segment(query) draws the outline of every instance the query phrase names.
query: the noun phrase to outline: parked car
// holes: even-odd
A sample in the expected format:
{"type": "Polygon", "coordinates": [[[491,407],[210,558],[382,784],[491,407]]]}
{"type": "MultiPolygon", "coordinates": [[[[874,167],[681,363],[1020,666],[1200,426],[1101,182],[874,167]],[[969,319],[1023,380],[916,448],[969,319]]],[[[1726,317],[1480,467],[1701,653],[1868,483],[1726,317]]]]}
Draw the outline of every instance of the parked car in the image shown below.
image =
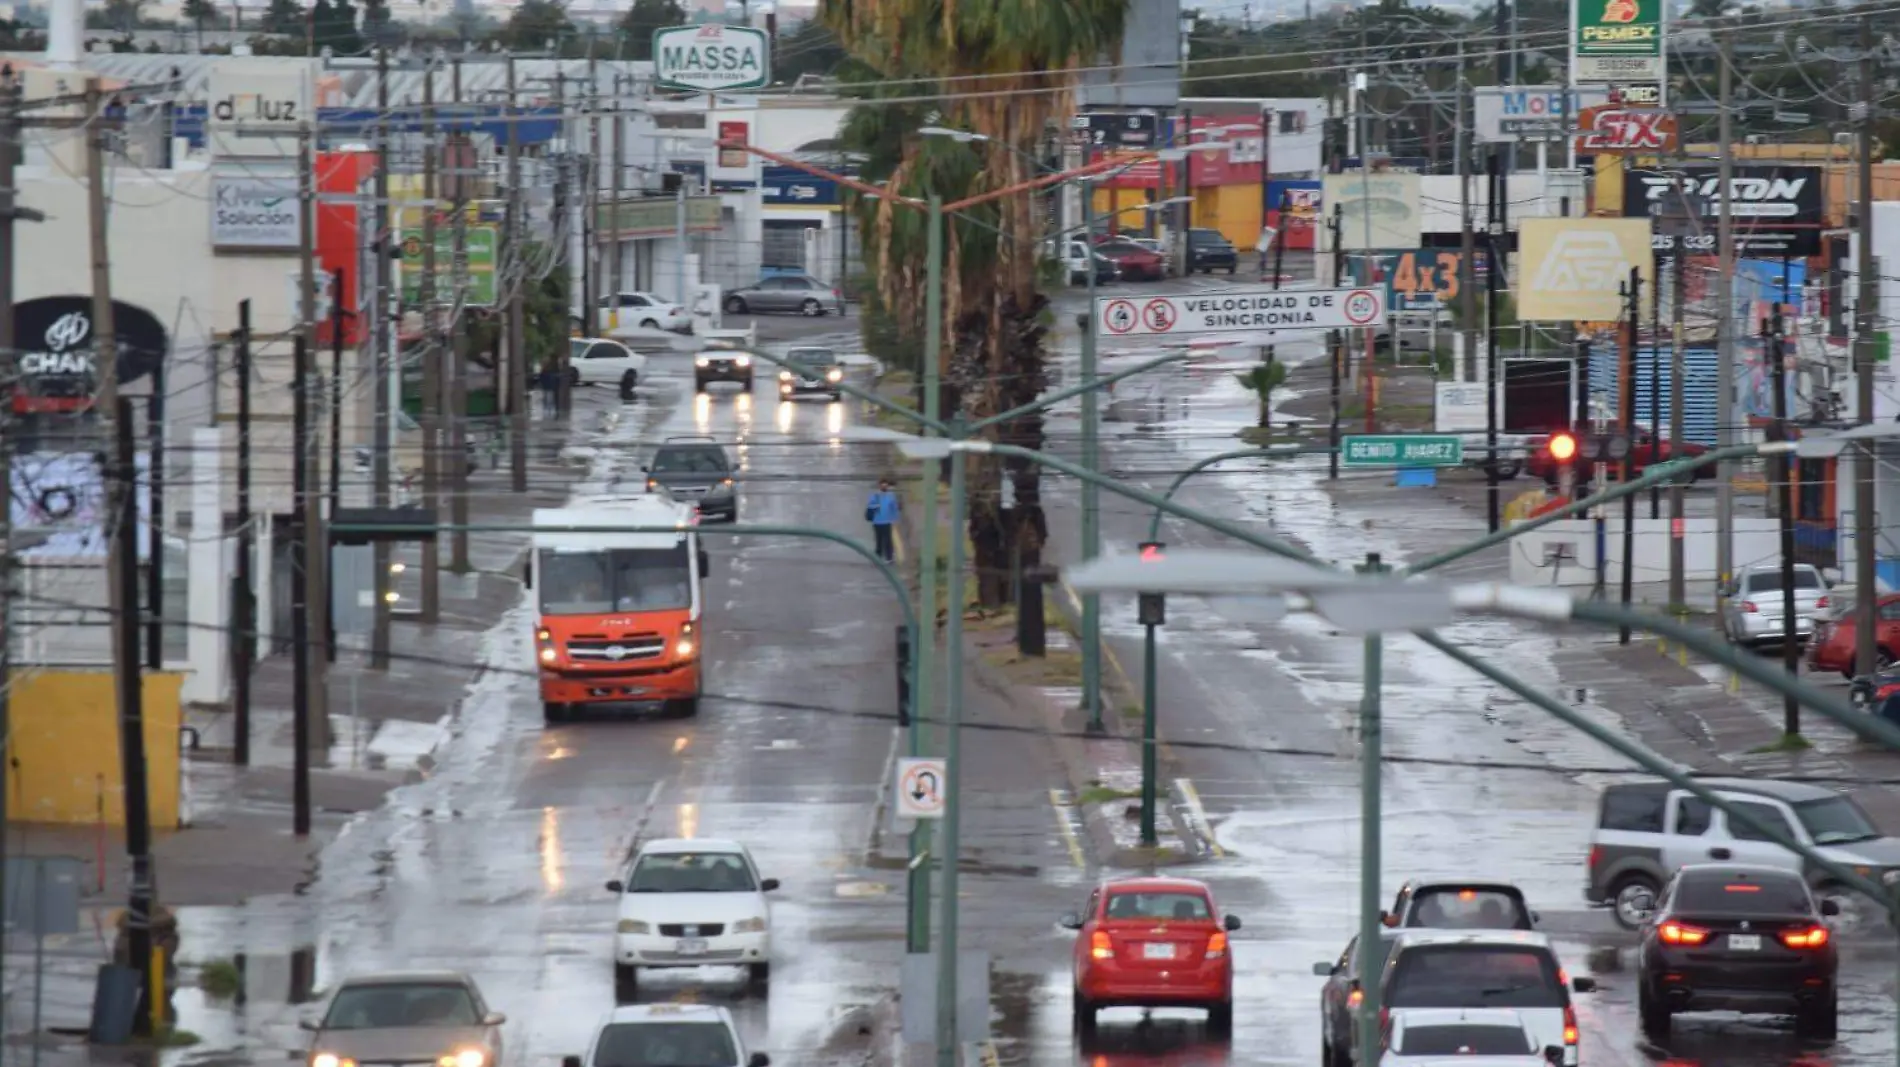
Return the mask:
{"type": "MultiPolygon", "coordinates": [[[[1779,563],[1758,563],[1743,567],[1722,593],[1724,606],[1722,620],[1724,633],[1732,643],[1746,645],[1780,642],[1785,634],[1783,609],[1784,605],[1782,568],[1779,563]]],[[[1829,605],[1829,587],[1818,569],[1809,564],[1796,564],[1792,570],[1796,615],[1796,641],[1807,641],[1815,627],[1815,612],[1829,605]]]]}
{"type": "Polygon", "coordinates": [[[813,317],[834,313],[843,314],[843,298],[840,290],[809,275],[781,275],[763,279],[757,284],[732,290],[723,299],[723,310],[729,314],[795,313],[813,317]]]}
{"type": "Polygon", "coordinates": [[[631,400],[647,364],[647,357],[616,340],[601,338],[571,338],[568,371],[569,383],[575,386],[586,384],[618,385],[622,400],[631,400]]]}
{"type": "Polygon", "coordinates": [[[1166,277],[1165,263],[1161,255],[1126,238],[1109,237],[1099,240],[1095,245],[1095,251],[1115,264],[1121,278],[1125,280],[1160,280],[1166,277]]]}
{"type": "Polygon", "coordinates": [[[1838,957],[1833,935],[1824,919],[1840,914],[1839,905],[1832,899],[1815,900],[1803,879],[1791,870],[1743,864],[1694,864],[1678,869],[1641,933],[1637,955],[1639,1021],[1646,1038],[1659,1043],[1669,1039],[1674,1014],[1692,1011],[1735,1011],[1794,1016],[1796,1037],[1831,1039],[1837,1034],[1838,957]]]}
{"type": "MultiPolygon", "coordinates": [[[[1818,620],[1806,654],[1807,667],[1814,671],[1835,671],[1850,679],[1856,676],[1857,612],[1847,611],[1830,621],[1818,620]]],[[[1876,604],[1876,670],[1883,673],[1896,664],[1896,652],[1900,652],[1900,594],[1882,594],[1876,604]]]]}
{"type": "MultiPolygon", "coordinates": [[[[1772,866],[1804,875],[1819,895],[1841,901],[1841,907],[1859,907],[1859,902],[1820,868],[1810,869],[1802,857],[1688,792],[1663,781],[1618,783],[1604,788],[1588,852],[1585,897],[1593,905],[1610,908],[1614,919],[1628,930],[1642,928],[1673,871],[1690,863],[1731,862],[1772,866]]],[[[1699,782],[1726,802],[1784,834],[1879,882],[1888,876],[1900,880],[1900,840],[1883,835],[1853,799],[1819,785],[1763,779],[1710,778],[1699,782]]]]}
{"type": "Polygon", "coordinates": [[[1078,239],[1064,241],[1063,264],[1070,285],[1087,285],[1089,264],[1093,262],[1097,285],[1115,281],[1121,276],[1113,260],[1090,248],[1088,243],[1078,239]]]}
{"type": "Polygon", "coordinates": [[[1171,270],[1173,259],[1172,253],[1160,239],[1137,237],[1127,237],[1125,239],[1160,256],[1163,262],[1164,271],[1171,270]]]}
{"type": "Polygon", "coordinates": [[[1224,269],[1228,275],[1236,274],[1238,263],[1238,255],[1234,245],[1218,230],[1199,228],[1193,228],[1188,231],[1188,273],[1206,272],[1211,273],[1217,269],[1224,269]]]}
{"type": "Polygon", "coordinates": [[[639,326],[643,328],[690,332],[692,325],[692,315],[685,307],[664,300],[650,293],[634,291],[627,291],[600,299],[600,307],[619,310],[619,324],[639,326]]]}

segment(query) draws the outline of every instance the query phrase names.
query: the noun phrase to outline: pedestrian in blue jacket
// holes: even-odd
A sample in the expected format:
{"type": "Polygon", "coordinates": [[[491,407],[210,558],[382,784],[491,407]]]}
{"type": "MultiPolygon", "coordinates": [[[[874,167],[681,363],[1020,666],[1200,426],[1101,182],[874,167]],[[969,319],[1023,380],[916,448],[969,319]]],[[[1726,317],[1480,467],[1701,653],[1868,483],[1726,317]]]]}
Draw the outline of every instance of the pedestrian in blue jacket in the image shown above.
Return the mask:
{"type": "Polygon", "coordinates": [[[876,552],[880,558],[887,562],[894,561],[893,527],[901,512],[900,500],[895,493],[892,481],[887,478],[879,481],[877,489],[871,494],[867,502],[865,517],[873,526],[876,552]]]}

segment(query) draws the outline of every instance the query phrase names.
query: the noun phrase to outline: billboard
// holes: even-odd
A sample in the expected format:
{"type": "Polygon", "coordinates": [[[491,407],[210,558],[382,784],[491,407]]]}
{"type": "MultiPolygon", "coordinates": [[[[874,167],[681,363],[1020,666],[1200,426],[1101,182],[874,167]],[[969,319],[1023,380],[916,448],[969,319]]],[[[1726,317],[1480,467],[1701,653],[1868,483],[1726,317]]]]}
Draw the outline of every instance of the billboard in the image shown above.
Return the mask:
{"type": "Polygon", "coordinates": [[[1363,172],[1326,175],[1322,181],[1322,200],[1327,206],[1338,206],[1341,220],[1340,248],[1352,251],[1415,248],[1421,244],[1420,177],[1415,173],[1367,173],[1363,172]]]}
{"type": "MultiPolygon", "coordinates": [[[[1728,201],[1738,255],[1753,257],[1808,256],[1820,254],[1820,234],[1826,223],[1823,191],[1825,176],[1821,167],[1795,166],[1733,165],[1729,190],[1724,197],[1717,165],[1699,164],[1668,170],[1633,169],[1625,175],[1623,212],[1626,217],[1658,217],[1674,212],[1677,182],[1684,184],[1697,211],[1685,240],[1691,242],[1691,251],[1714,252],[1724,200],[1728,201]]],[[[1672,251],[1674,241],[1666,236],[1658,251],[1672,251]]]]}
{"type": "Polygon", "coordinates": [[[1317,246],[1316,231],[1320,223],[1322,198],[1322,182],[1315,180],[1271,180],[1266,183],[1266,198],[1268,225],[1279,230],[1283,247],[1288,250],[1312,251],[1317,246]]]}
{"type": "Polygon", "coordinates": [[[1573,82],[1625,85],[1662,84],[1665,79],[1665,12],[1662,0],[1571,0],[1571,71],[1573,82]]]}
{"type": "Polygon", "coordinates": [[[1611,322],[1625,317],[1627,299],[1623,292],[1633,268],[1642,279],[1645,308],[1652,293],[1651,219],[1524,218],[1519,225],[1519,276],[1518,317],[1524,321],[1571,322],[1611,322]]]}
{"type": "Polygon", "coordinates": [[[1564,122],[1566,107],[1563,88],[1554,86],[1507,86],[1473,90],[1474,136],[1479,143],[1509,143],[1547,141],[1561,141],[1578,129],[1580,116],[1588,108],[1606,105],[1610,99],[1608,90],[1588,87],[1571,89],[1567,108],[1568,124],[1564,122]]]}

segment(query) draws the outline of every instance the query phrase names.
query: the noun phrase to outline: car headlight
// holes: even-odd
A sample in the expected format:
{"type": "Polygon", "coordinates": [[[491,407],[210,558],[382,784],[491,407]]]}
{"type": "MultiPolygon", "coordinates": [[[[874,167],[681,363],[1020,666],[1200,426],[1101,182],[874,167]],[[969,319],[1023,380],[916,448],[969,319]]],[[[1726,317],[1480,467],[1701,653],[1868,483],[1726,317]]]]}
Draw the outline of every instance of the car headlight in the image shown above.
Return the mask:
{"type": "Polygon", "coordinates": [[[1900,885],[1900,869],[1886,871],[1881,877],[1881,881],[1883,885],[1890,887],[1900,885]]]}
{"type": "Polygon", "coordinates": [[[736,358],[736,365],[742,368],[749,367],[751,361],[749,356],[741,355],[736,358]]]}
{"type": "Polygon", "coordinates": [[[487,1060],[487,1055],[484,1051],[470,1048],[461,1050],[455,1053],[441,1057],[438,1063],[440,1067],[485,1067],[487,1060]]]}
{"type": "Polygon", "coordinates": [[[654,479],[648,479],[647,484],[647,490],[650,492],[658,491],[661,487],[661,483],[654,479]]]}
{"type": "Polygon", "coordinates": [[[692,655],[696,651],[695,628],[692,622],[683,623],[676,643],[675,650],[677,656],[684,657],[692,655]]]}
{"type": "Polygon", "coordinates": [[[621,934],[635,934],[642,935],[650,933],[650,926],[647,922],[630,919],[620,919],[617,925],[617,932],[621,934]]]}
{"type": "Polygon", "coordinates": [[[551,664],[555,662],[558,657],[558,653],[556,649],[552,647],[543,647],[539,653],[539,658],[542,663],[547,664],[551,664]]]}
{"type": "Polygon", "coordinates": [[[766,918],[750,918],[741,920],[734,924],[733,932],[738,934],[763,933],[767,929],[766,918]]]}
{"type": "Polygon", "coordinates": [[[841,381],[842,377],[842,370],[834,368],[828,372],[827,377],[828,380],[835,383],[841,381]]]}
{"type": "Polygon", "coordinates": [[[699,367],[705,367],[710,365],[710,359],[703,357],[696,357],[695,364],[699,367]]]}
{"type": "Polygon", "coordinates": [[[783,382],[788,382],[792,380],[793,374],[788,370],[781,370],[778,377],[783,382]]]}
{"type": "Polygon", "coordinates": [[[310,1067],[355,1067],[355,1061],[332,1053],[321,1052],[311,1056],[310,1067]]]}

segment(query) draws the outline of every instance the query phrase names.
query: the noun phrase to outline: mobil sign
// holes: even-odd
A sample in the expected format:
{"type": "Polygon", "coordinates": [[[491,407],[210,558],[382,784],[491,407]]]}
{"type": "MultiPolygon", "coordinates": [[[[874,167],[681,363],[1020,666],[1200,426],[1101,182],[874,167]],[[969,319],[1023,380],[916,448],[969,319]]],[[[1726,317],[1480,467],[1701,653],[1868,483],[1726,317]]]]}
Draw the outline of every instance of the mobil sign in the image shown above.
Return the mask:
{"type": "Polygon", "coordinates": [[[1579,115],[1584,109],[1607,104],[1609,96],[1606,88],[1571,88],[1567,105],[1562,87],[1530,86],[1507,86],[1477,90],[1474,94],[1474,129],[1477,140],[1483,143],[1514,143],[1524,141],[1561,141],[1576,128],[1579,115]]]}

